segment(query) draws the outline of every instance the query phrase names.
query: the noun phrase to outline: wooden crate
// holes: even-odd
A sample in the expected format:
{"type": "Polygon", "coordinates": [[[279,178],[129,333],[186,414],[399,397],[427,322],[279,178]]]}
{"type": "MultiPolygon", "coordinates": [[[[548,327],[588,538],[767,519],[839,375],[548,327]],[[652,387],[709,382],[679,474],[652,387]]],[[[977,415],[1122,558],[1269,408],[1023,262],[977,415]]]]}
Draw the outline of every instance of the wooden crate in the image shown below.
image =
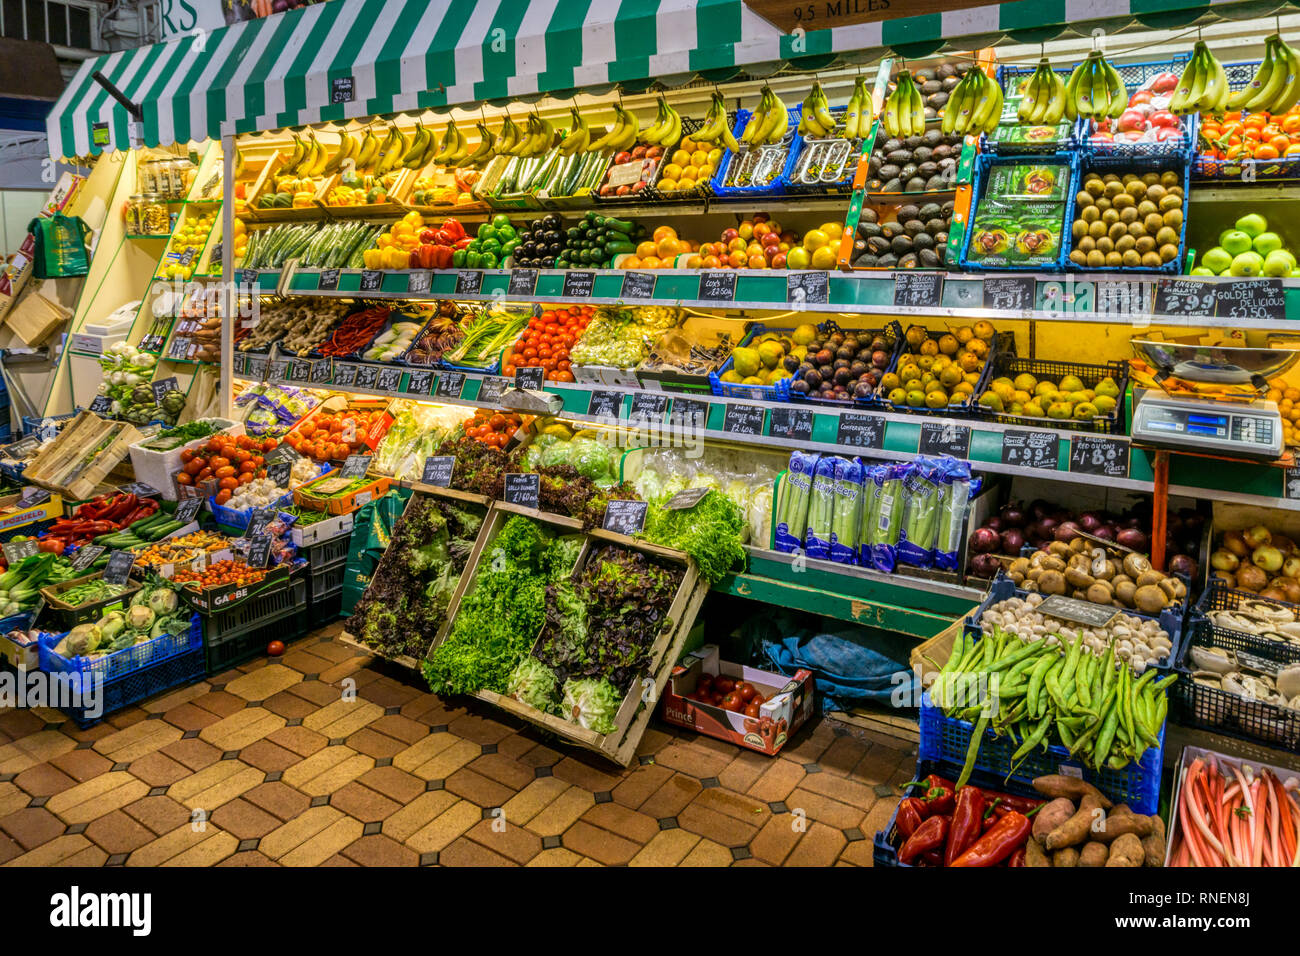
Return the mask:
{"type": "Polygon", "coordinates": [[[920,676],[921,688],[928,688],[951,655],[957,638],[965,625],[965,618],[960,618],[937,635],[917,645],[910,653],[909,660],[913,671],[920,676]]]}
{"type": "Polygon", "coordinates": [[[87,410],[80,413],[27,467],[24,476],[28,482],[59,492],[66,498],[86,500],[95,493],[95,488],[128,454],[130,445],[142,439],[143,435],[129,423],[106,420],[87,410]],[[86,464],[80,463],[110,435],[112,439],[86,464]]]}
{"type": "MultiPolygon", "coordinates": [[[[565,740],[598,753],[623,767],[630,764],[710,585],[700,576],[693,560],[683,552],[662,548],[633,538],[597,529],[586,532],[574,569],[582,567],[597,543],[611,543],[637,550],[683,568],[683,578],[666,616],[671,626],[660,632],[651,648],[651,661],[646,676],[654,689],[647,688],[643,680],[634,680],[614,720],[616,730],[603,735],[551,714],[547,714],[513,698],[484,689],[472,695],[555,734],[565,740]]],[[[581,521],[501,502],[494,502],[449,606],[447,618],[430,647],[430,653],[444,641],[450,633],[464,597],[471,593],[477,568],[503,523],[513,515],[523,515],[564,534],[582,534],[581,521]]]]}

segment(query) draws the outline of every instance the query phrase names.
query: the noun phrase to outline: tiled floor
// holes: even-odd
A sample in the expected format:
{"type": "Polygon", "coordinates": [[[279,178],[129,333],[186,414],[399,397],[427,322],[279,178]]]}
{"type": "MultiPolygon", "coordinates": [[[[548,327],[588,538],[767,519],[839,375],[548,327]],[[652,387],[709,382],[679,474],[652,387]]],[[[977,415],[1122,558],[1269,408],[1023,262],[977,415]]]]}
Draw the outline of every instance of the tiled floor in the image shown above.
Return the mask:
{"type": "Polygon", "coordinates": [[[130,709],[84,732],[56,710],[17,710],[0,713],[0,861],[10,865],[620,865],[871,865],[871,836],[885,824],[916,759],[895,741],[871,739],[818,720],[802,729],[779,757],[770,758],[655,723],[644,738],[638,761],[626,771],[566,746],[477,702],[442,699],[388,676],[365,655],[334,639],[337,623],[297,642],[274,664],[261,660],[130,709]],[[341,699],[348,679],[355,682],[355,700],[341,699]]]}

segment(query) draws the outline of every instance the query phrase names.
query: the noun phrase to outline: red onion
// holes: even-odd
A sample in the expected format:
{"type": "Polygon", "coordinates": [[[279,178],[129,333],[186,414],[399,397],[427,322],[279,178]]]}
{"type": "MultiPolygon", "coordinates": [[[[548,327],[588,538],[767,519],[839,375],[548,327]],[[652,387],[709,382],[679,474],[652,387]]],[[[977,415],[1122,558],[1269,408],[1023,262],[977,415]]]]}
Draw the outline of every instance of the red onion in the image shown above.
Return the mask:
{"type": "Polygon", "coordinates": [[[1060,522],[1055,518],[1049,516],[1045,516],[1038,521],[1039,536],[1045,540],[1053,539],[1056,528],[1060,522]]]}
{"type": "Polygon", "coordinates": [[[988,553],[996,551],[1000,544],[1000,538],[997,532],[987,527],[982,527],[975,530],[971,535],[970,545],[972,550],[978,553],[988,553]]]}
{"type": "Polygon", "coordinates": [[[1198,569],[1198,562],[1189,555],[1179,554],[1174,556],[1169,560],[1168,569],[1170,573],[1186,575],[1191,580],[1196,580],[1198,569]]]}
{"type": "Polygon", "coordinates": [[[1055,511],[1055,506],[1042,499],[1037,499],[1031,503],[1029,510],[1030,514],[1036,519],[1040,521],[1055,511]]]}
{"type": "Polygon", "coordinates": [[[1067,543],[1074,539],[1079,533],[1079,527],[1074,521],[1065,521],[1058,525],[1054,532],[1055,540],[1067,543]]]}
{"type": "Polygon", "coordinates": [[[1116,542],[1122,546],[1138,552],[1146,553],[1149,546],[1148,536],[1143,532],[1135,528],[1128,527],[1120,530],[1116,536],[1116,542]]]}
{"type": "Polygon", "coordinates": [[[999,533],[1003,530],[1004,524],[1001,518],[997,515],[993,515],[986,520],[983,526],[984,527],[999,533]]]}
{"type": "Polygon", "coordinates": [[[1012,505],[1008,505],[1001,510],[1000,515],[1002,521],[1005,526],[1013,528],[1021,528],[1025,523],[1025,514],[1019,507],[1012,505]]]}
{"type": "Polygon", "coordinates": [[[981,553],[976,555],[970,560],[969,570],[971,574],[983,578],[995,578],[1002,565],[994,554],[981,553]]]}
{"type": "Polygon", "coordinates": [[[1095,537],[1108,541],[1114,541],[1116,538],[1116,532],[1113,526],[1103,524],[1090,533],[1095,537]]]}
{"type": "Polygon", "coordinates": [[[1002,553],[1014,556],[1019,555],[1025,543],[1025,538],[1023,532],[1017,528],[1009,528],[1001,533],[1000,540],[1002,549],[1002,553]]]}
{"type": "Polygon", "coordinates": [[[1092,533],[1102,525],[1101,518],[1094,512],[1089,511],[1080,514],[1077,520],[1078,527],[1087,532],[1092,533]]]}

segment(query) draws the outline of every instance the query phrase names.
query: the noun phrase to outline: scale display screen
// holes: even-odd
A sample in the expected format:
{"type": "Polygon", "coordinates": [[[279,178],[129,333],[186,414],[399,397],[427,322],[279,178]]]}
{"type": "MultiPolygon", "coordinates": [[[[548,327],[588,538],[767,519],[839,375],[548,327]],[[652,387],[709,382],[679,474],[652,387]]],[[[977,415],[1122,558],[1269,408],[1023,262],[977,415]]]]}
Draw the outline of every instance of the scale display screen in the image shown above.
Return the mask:
{"type": "Polygon", "coordinates": [[[1140,442],[1145,439],[1159,445],[1213,454],[1272,459],[1281,454],[1281,426],[1276,407],[1264,402],[1222,412],[1205,406],[1203,402],[1162,397],[1146,397],[1139,402],[1134,412],[1133,437],[1140,442]]]}

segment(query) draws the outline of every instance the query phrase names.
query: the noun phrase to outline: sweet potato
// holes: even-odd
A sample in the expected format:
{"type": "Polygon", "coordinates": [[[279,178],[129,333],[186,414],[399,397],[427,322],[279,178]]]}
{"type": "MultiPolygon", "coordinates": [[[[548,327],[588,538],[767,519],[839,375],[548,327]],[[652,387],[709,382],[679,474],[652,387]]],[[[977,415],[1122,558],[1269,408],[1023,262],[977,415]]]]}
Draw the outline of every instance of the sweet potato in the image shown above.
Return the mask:
{"type": "Polygon", "coordinates": [[[1126,834],[1133,834],[1140,838],[1147,836],[1153,831],[1152,817],[1135,814],[1126,804],[1118,804],[1106,815],[1104,828],[1095,833],[1094,839],[1104,843],[1110,843],[1126,834]]]}
{"type": "Polygon", "coordinates": [[[1035,814],[1032,833],[1034,837],[1041,842],[1046,840],[1047,835],[1074,815],[1076,809],[1074,803],[1067,798],[1061,797],[1053,800],[1045,805],[1035,814]]]}
{"type": "Polygon", "coordinates": [[[1048,833],[1044,843],[1046,849],[1052,851],[1081,844],[1088,840],[1095,821],[1100,817],[1101,806],[1096,796],[1090,793],[1083,795],[1077,811],[1067,820],[1048,833]]]}
{"type": "Polygon", "coordinates": [[[1037,839],[1032,836],[1026,841],[1026,849],[1025,866],[1040,868],[1053,866],[1052,862],[1037,839]]]}
{"type": "Polygon", "coordinates": [[[1036,777],[1032,782],[1034,789],[1041,794],[1050,798],[1065,797],[1077,804],[1084,796],[1090,794],[1096,799],[1099,806],[1108,810],[1112,807],[1112,802],[1093,785],[1077,778],[1059,774],[1036,777]]]}
{"type": "Polygon", "coordinates": [[[1052,867],[1077,867],[1079,859],[1079,851],[1073,847],[1067,847],[1055,851],[1052,855],[1052,867]]]}
{"type": "Polygon", "coordinates": [[[1163,819],[1154,813],[1151,817],[1153,831],[1141,839],[1144,852],[1144,865],[1148,867],[1163,867],[1166,853],[1165,834],[1165,828],[1163,819]]]}
{"type": "Polygon", "coordinates": [[[1102,867],[1106,865],[1108,854],[1108,847],[1104,844],[1094,840],[1085,844],[1079,854],[1079,867],[1102,867]]]}
{"type": "Polygon", "coordinates": [[[1138,867],[1142,866],[1144,855],[1140,839],[1132,833],[1125,833],[1113,841],[1110,846],[1110,851],[1105,866],[1110,867],[1138,867]]]}

